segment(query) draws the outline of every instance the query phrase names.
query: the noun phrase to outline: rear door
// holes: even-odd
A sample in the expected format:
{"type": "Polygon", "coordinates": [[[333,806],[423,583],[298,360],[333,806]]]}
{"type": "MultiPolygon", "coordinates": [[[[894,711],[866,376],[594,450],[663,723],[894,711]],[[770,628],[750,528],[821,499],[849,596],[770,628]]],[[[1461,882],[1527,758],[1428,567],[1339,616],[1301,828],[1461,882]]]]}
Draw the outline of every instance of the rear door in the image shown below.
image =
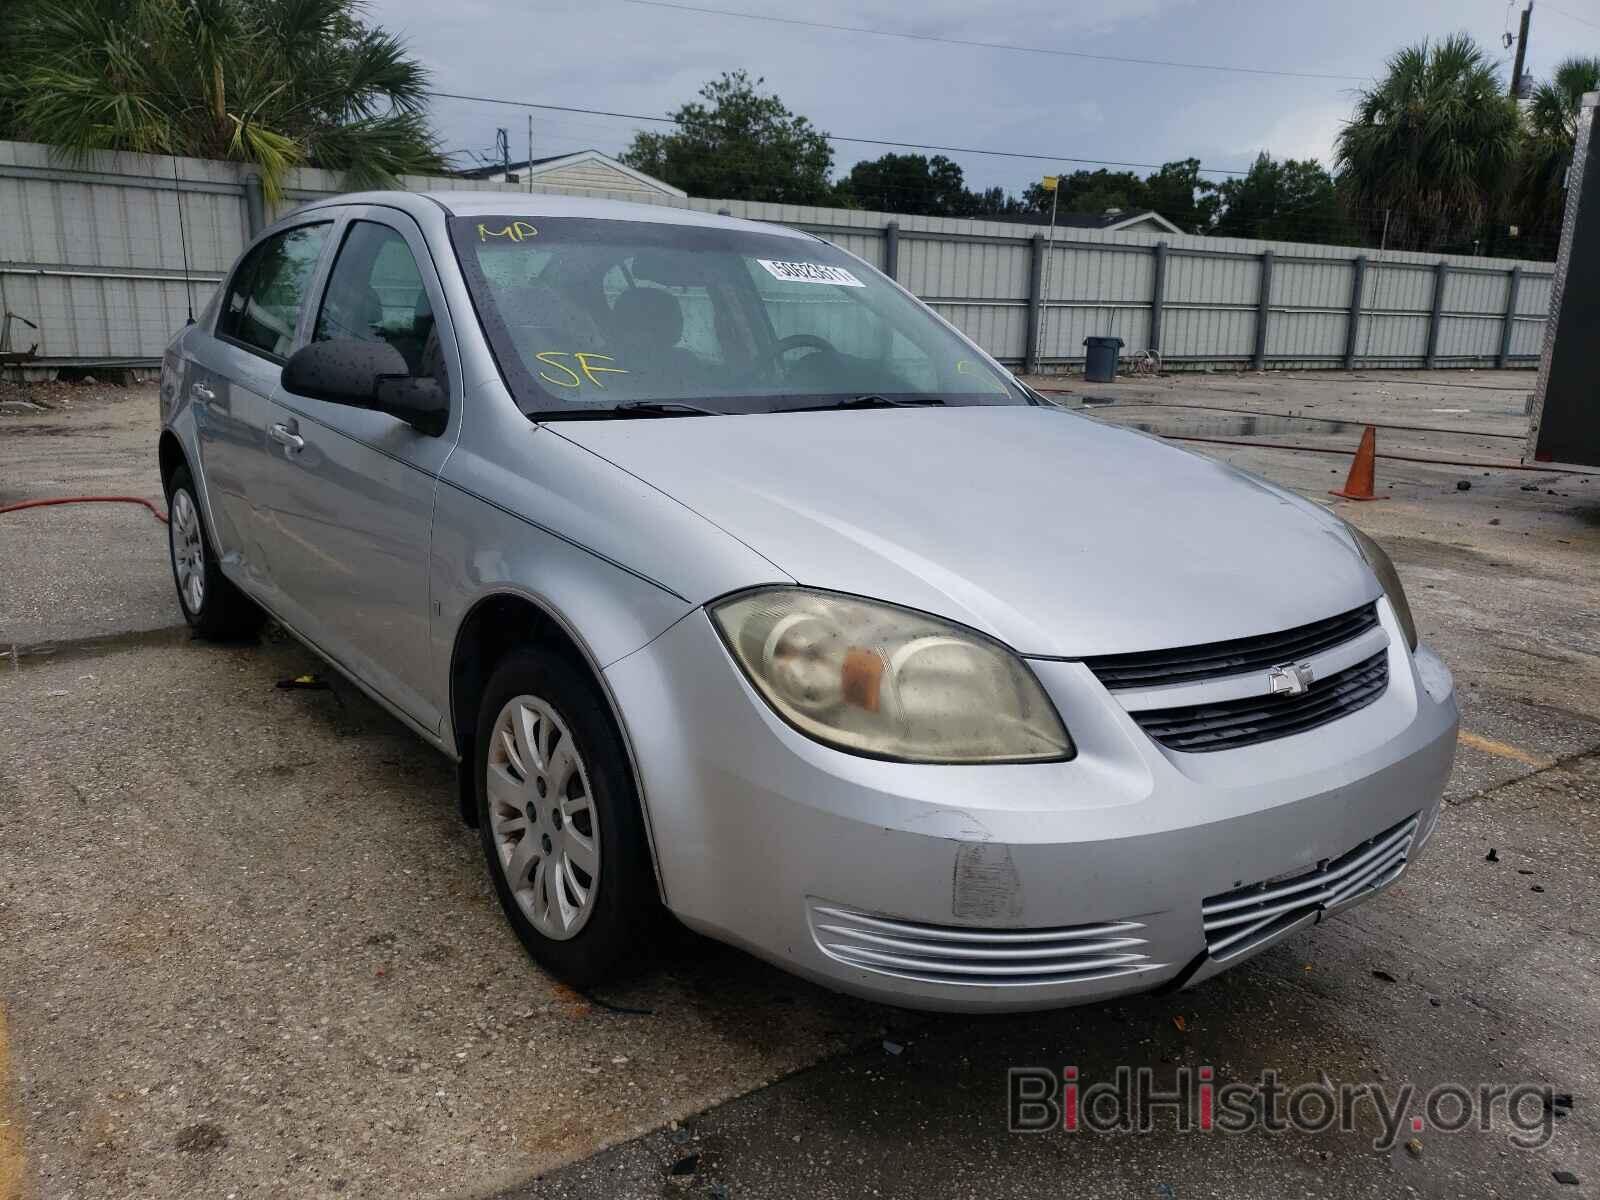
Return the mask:
{"type": "Polygon", "coordinates": [[[451,412],[444,434],[432,437],[387,414],[278,391],[277,423],[296,444],[275,446],[275,463],[284,482],[268,526],[288,620],[335,659],[426,729],[436,729],[445,700],[429,682],[429,558],[435,482],[460,430],[460,373],[455,341],[431,256],[414,220],[399,211],[375,206],[351,209],[334,234],[338,249],[309,318],[307,342],[340,339],[387,342],[400,351],[413,375],[433,375],[451,398],[451,412]]]}
{"type": "Polygon", "coordinates": [[[272,397],[278,389],[281,369],[295,343],[314,275],[334,224],[326,219],[289,228],[262,241],[241,260],[225,288],[211,332],[188,339],[192,359],[187,384],[196,422],[203,492],[217,551],[229,573],[271,605],[276,590],[270,557],[261,535],[260,511],[272,487],[270,427],[274,419],[272,397]]]}

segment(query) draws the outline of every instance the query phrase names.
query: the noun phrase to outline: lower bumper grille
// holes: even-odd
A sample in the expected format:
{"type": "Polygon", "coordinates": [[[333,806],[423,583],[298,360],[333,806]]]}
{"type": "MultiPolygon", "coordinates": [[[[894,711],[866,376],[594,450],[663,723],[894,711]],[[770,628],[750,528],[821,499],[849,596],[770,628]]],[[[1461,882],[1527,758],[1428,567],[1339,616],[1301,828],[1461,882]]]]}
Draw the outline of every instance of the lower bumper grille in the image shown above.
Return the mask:
{"type": "Polygon", "coordinates": [[[818,948],[830,958],[853,967],[903,979],[963,986],[1012,987],[1081,982],[1158,970],[1166,964],[1151,961],[1144,951],[1143,924],[1131,921],[1041,929],[990,929],[940,926],[869,915],[814,900],[808,905],[811,929],[818,948]]]}
{"type": "Polygon", "coordinates": [[[1303,695],[1291,698],[1271,695],[1182,707],[1136,711],[1131,716],[1152,738],[1171,749],[1193,753],[1232,749],[1308,731],[1353,713],[1377,700],[1388,686],[1387,650],[1381,652],[1312,684],[1303,695]]]}
{"type": "Polygon", "coordinates": [[[1366,841],[1336,859],[1289,878],[1262,882],[1204,899],[1202,907],[1207,949],[1214,960],[1223,961],[1252,949],[1306,918],[1350,902],[1391,883],[1404,870],[1418,825],[1417,815],[1366,841]]]}

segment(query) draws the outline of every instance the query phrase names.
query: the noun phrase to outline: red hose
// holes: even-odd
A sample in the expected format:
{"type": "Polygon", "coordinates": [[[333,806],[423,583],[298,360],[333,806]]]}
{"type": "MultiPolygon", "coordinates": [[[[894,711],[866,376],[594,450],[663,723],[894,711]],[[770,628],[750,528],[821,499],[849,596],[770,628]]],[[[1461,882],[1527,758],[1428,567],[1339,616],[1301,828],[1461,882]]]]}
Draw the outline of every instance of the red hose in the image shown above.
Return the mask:
{"type": "Polygon", "coordinates": [[[0,507],[0,514],[32,508],[79,503],[91,503],[102,502],[139,504],[147,508],[157,520],[164,524],[168,523],[168,517],[146,498],[131,496],[75,496],[24,501],[0,507]]]}

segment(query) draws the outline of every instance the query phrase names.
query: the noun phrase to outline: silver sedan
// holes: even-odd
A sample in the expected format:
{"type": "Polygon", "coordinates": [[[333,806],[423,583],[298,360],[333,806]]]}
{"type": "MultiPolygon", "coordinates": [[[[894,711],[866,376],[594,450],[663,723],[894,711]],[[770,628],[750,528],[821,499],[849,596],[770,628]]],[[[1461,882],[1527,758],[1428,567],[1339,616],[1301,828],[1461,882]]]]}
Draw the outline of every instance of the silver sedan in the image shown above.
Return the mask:
{"type": "Polygon", "coordinates": [[[160,460],[171,507],[172,564],[183,614],[206,637],[249,636],[269,614],[459,766],[461,815],[477,829],[506,917],[536,960],[582,987],[636,964],[662,912],[828,986],[903,1005],[942,1009],[1035,1009],[1196,982],[1394,882],[1433,833],[1458,720],[1450,673],[1419,640],[1399,579],[1380,547],[1322,508],[1226,466],[1047,405],[934,312],[861,260],[807,233],[663,207],[493,193],[368,193],[305,207],[259,236],[163,362],[160,460]]]}

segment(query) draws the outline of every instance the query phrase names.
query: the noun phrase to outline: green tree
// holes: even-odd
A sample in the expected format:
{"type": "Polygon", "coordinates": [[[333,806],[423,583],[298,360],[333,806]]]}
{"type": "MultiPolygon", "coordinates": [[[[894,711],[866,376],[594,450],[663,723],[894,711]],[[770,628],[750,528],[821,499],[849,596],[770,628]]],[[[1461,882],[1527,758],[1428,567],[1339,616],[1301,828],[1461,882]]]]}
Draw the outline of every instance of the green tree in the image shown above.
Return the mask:
{"type": "Polygon", "coordinates": [[[1341,130],[1336,147],[1336,162],[1349,207],[1365,238],[1376,243],[1388,218],[1387,244],[1406,249],[1438,250],[1469,247],[1482,233],[1489,217],[1497,211],[1518,150],[1518,115],[1486,53],[1465,33],[1432,43],[1425,42],[1402,49],[1388,60],[1386,75],[1372,88],[1359,91],[1354,116],[1341,130]]]}
{"type": "MultiPolygon", "coordinates": [[[[1213,218],[1218,204],[1214,184],[1199,177],[1199,160],[1193,158],[1165,163],[1159,170],[1143,178],[1131,171],[1079,170],[1060,177],[1058,212],[1102,214],[1114,209],[1129,213],[1154,210],[1187,232],[1205,232],[1213,218]]],[[[1023,211],[1047,216],[1051,210],[1051,194],[1039,184],[1029,184],[1018,207],[1023,211]]]]}
{"type": "Polygon", "coordinates": [[[856,163],[839,185],[840,198],[853,205],[900,213],[948,216],[968,215],[977,200],[965,187],[963,171],[960,165],[940,154],[929,158],[919,154],[886,153],[877,159],[856,163]]]}
{"type": "Polygon", "coordinates": [[[1003,187],[995,186],[979,192],[967,192],[969,208],[963,215],[975,217],[1016,215],[1028,211],[1025,202],[1009,194],[1003,187]]]}
{"type": "Polygon", "coordinates": [[[821,205],[833,198],[829,179],[833,152],[826,136],[805,118],[790,111],[777,96],[758,91],[764,81],[741,70],[725,74],[700,89],[701,101],[687,103],[671,114],[677,127],[668,133],[640,132],[620,160],[687,191],[693,196],[821,205]]]}
{"type": "Polygon", "coordinates": [[[899,213],[975,218],[1024,212],[1024,204],[999,186],[977,191],[966,188],[962,166],[939,154],[927,159],[922,155],[888,153],[875,160],[858,162],[837,186],[836,202],[852,207],[873,208],[899,213]]]}
{"type": "Polygon", "coordinates": [[[1263,151],[1245,176],[1230,178],[1216,187],[1221,209],[1210,231],[1218,236],[1306,242],[1343,242],[1351,240],[1353,233],[1344,216],[1333,177],[1315,160],[1293,160],[1276,161],[1263,151]]]}
{"type": "Polygon", "coordinates": [[[1600,89],[1600,57],[1569,58],[1559,65],[1552,79],[1538,86],[1525,113],[1523,142],[1508,213],[1508,223],[1519,225],[1519,236],[1552,250],[1561,230],[1568,169],[1572,159],[1582,95],[1600,89]]]}
{"type": "MultiPolygon", "coordinates": [[[[1059,179],[1059,212],[1102,214],[1109,209],[1140,210],[1148,207],[1145,182],[1135,174],[1126,171],[1112,172],[1103,168],[1092,171],[1078,170],[1059,179]]],[[[1024,198],[1032,208],[1048,213],[1051,205],[1050,194],[1039,185],[1030,185],[1024,198]]]]}
{"type": "Polygon", "coordinates": [[[344,172],[352,186],[388,186],[401,173],[438,171],[443,164],[423,111],[429,75],[395,36],[361,21],[361,0],[21,0],[0,79],[0,132],[53,144],[74,157],[99,149],[174,154],[247,162],[260,170],[268,196],[278,199],[287,170],[302,163],[344,172]]]}
{"type": "Polygon", "coordinates": [[[1138,207],[1152,209],[1188,233],[1205,233],[1212,224],[1219,206],[1215,183],[1200,177],[1199,159],[1190,158],[1167,163],[1145,180],[1143,200],[1138,207]]]}

